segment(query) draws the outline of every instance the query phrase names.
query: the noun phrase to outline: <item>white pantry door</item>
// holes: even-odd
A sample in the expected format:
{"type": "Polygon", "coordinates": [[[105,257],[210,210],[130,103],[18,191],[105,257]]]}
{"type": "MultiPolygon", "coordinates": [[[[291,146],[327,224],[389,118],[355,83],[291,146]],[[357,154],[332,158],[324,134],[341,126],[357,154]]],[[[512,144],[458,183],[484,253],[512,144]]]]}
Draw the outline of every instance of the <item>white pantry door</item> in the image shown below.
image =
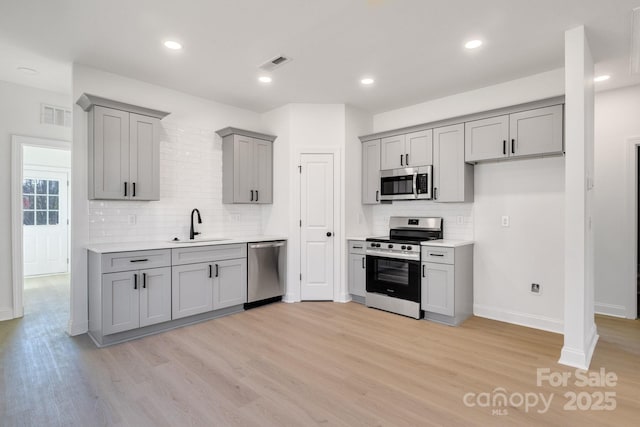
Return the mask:
{"type": "Polygon", "coordinates": [[[23,175],[22,197],[24,268],[24,276],[30,276],[63,273],[68,272],[68,189],[67,184],[68,174],[64,172],[39,170],[24,170],[23,175]]]}
{"type": "Polygon", "coordinates": [[[301,300],[334,300],[334,236],[334,154],[301,154],[301,255],[301,300]]]}

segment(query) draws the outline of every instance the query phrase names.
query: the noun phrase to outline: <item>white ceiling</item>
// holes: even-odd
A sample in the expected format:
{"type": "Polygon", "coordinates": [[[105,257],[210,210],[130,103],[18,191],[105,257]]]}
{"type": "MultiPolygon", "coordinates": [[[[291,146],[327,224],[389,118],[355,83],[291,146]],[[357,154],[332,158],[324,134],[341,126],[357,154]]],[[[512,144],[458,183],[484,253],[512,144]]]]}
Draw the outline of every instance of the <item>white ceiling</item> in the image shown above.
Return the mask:
{"type": "Polygon", "coordinates": [[[222,102],[261,112],[290,102],[345,103],[373,112],[384,111],[537,73],[563,66],[564,31],[584,23],[587,28],[598,72],[610,73],[613,79],[600,85],[601,89],[640,83],[640,76],[629,73],[632,8],[640,6],[640,0],[331,0],[190,0],[186,1],[152,0],[24,0],[18,1],[0,0],[0,79],[61,91],[71,91],[70,62],[75,62],[222,102]],[[292,62],[274,71],[272,85],[258,84],[258,65],[281,53],[293,58],[292,62]],[[481,38],[486,44],[474,51],[466,51],[461,45],[471,38],[481,38]],[[169,52],[161,43],[169,38],[182,42],[183,51],[169,52]],[[17,66],[32,66],[41,72],[35,76],[25,76],[16,71],[17,66]],[[368,74],[377,80],[373,87],[362,87],[358,80],[368,74]]]}

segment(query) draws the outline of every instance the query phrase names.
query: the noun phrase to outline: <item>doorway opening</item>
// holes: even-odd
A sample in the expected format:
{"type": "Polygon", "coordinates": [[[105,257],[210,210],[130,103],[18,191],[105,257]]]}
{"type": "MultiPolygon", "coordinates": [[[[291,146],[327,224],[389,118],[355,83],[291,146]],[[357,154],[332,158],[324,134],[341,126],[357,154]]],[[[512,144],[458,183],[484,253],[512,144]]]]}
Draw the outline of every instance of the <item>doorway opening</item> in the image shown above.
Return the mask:
{"type": "Polygon", "coordinates": [[[48,316],[46,322],[62,326],[69,313],[70,299],[70,196],[69,187],[71,168],[70,142],[22,136],[12,136],[12,217],[13,275],[13,317],[21,317],[26,314],[37,318],[55,313],[57,321],[51,322],[48,316]]]}

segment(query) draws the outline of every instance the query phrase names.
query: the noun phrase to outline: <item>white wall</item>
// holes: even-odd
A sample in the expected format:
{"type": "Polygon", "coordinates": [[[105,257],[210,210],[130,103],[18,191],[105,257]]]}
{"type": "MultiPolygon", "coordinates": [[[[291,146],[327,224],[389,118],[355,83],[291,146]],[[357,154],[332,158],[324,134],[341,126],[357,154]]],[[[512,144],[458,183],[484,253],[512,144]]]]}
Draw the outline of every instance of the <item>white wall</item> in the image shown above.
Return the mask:
{"type": "Polygon", "coordinates": [[[70,168],[71,164],[71,158],[70,151],[37,147],[32,147],[26,146],[23,150],[23,163],[25,167],[32,166],[52,166],[57,167],[70,168]]]}
{"type": "Polygon", "coordinates": [[[627,177],[635,172],[631,166],[636,162],[633,158],[629,159],[630,151],[628,139],[632,137],[640,137],[640,85],[626,88],[597,93],[595,99],[595,204],[594,208],[595,228],[595,290],[596,312],[616,316],[635,318],[637,314],[634,309],[634,292],[636,285],[636,244],[637,236],[633,233],[636,207],[633,199],[629,198],[627,177]]]}
{"type": "MultiPolygon", "coordinates": [[[[564,162],[563,157],[482,164],[475,166],[475,202],[471,204],[443,204],[426,201],[394,203],[390,206],[373,206],[371,223],[374,234],[382,234],[388,230],[388,216],[395,215],[443,216],[444,220],[445,238],[474,239],[476,243],[474,251],[474,314],[481,316],[557,332],[562,332],[563,314],[563,260],[564,162]],[[542,284],[542,295],[534,296],[527,292],[532,282],[542,284]],[[511,227],[502,229],[500,222],[501,215],[510,215],[511,227]],[[456,219],[460,216],[464,222],[460,225],[456,219]]],[[[374,116],[374,132],[382,131],[499,108],[556,96],[564,94],[564,69],[559,69],[524,78],[383,113],[374,116]]]]}
{"type": "Polygon", "coordinates": [[[171,112],[162,122],[161,153],[161,200],[156,202],[114,201],[87,201],[87,114],[74,104],[74,142],[72,148],[72,219],[72,315],[70,331],[73,335],[85,332],[87,328],[87,292],[86,245],[91,243],[144,240],[161,240],[188,233],[190,210],[197,207],[201,210],[203,222],[199,229],[205,233],[229,235],[258,234],[262,232],[260,206],[223,205],[221,201],[222,184],[221,179],[222,160],[221,151],[221,139],[215,134],[215,130],[228,126],[260,131],[266,131],[259,114],[195,97],[183,93],[79,65],[73,65],[73,101],[85,92],[124,102],[171,112]],[[135,219],[135,224],[129,224],[130,218],[135,219]]]}
{"type": "Polygon", "coordinates": [[[0,234],[6,237],[0,242],[0,320],[13,318],[12,263],[11,230],[11,135],[13,134],[71,141],[71,129],[67,128],[40,123],[40,111],[41,103],[69,107],[71,103],[69,95],[60,94],[0,81],[0,197],[5,201],[0,208],[0,234]]]}
{"type": "Polygon", "coordinates": [[[362,152],[361,148],[362,144],[358,137],[372,132],[373,124],[373,115],[350,106],[346,106],[345,153],[345,162],[346,166],[345,179],[345,228],[346,236],[364,236],[369,234],[372,228],[368,221],[371,217],[371,209],[370,205],[362,205],[362,152]]]}

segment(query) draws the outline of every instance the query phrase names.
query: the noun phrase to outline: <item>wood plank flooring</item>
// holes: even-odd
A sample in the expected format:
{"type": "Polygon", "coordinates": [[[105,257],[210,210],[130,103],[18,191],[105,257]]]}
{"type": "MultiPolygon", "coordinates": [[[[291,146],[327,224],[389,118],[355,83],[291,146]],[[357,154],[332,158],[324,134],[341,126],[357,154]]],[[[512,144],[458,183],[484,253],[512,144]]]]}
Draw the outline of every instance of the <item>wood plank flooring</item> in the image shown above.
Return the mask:
{"type": "Polygon", "coordinates": [[[556,364],[563,341],[560,335],[474,317],[457,328],[406,318],[351,303],[345,304],[315,302],[294,304],[280,303],[98,350],[86,335],[72,338],[64,334],[68,313],[68,288],[63,276],[25,289],[25,318],[0,323],[0,425],[163,426],[294,426],[333,425],[356,426],[502,425],[637,425],[640,414],[640,322],[598,317],[600,340],[593,360],[591,373],[602,368],[618,374],[616,387],[578,387],[575,383],[575,370],[556,364]],[[615,392],[615,411],[565,410],[566,392],[582,393],[615,392]],[[567,386],[536,385],[536,368],[549,368],[552,373],[572,373],[567,386]],[[542,403],[528,409],[518,401],[518,396],[553,395],[549,410],[543,413],[542,403]],[[493,397],[498,386],[513,400],[506,406],[478,406],[486,396],[493,397]]]}

